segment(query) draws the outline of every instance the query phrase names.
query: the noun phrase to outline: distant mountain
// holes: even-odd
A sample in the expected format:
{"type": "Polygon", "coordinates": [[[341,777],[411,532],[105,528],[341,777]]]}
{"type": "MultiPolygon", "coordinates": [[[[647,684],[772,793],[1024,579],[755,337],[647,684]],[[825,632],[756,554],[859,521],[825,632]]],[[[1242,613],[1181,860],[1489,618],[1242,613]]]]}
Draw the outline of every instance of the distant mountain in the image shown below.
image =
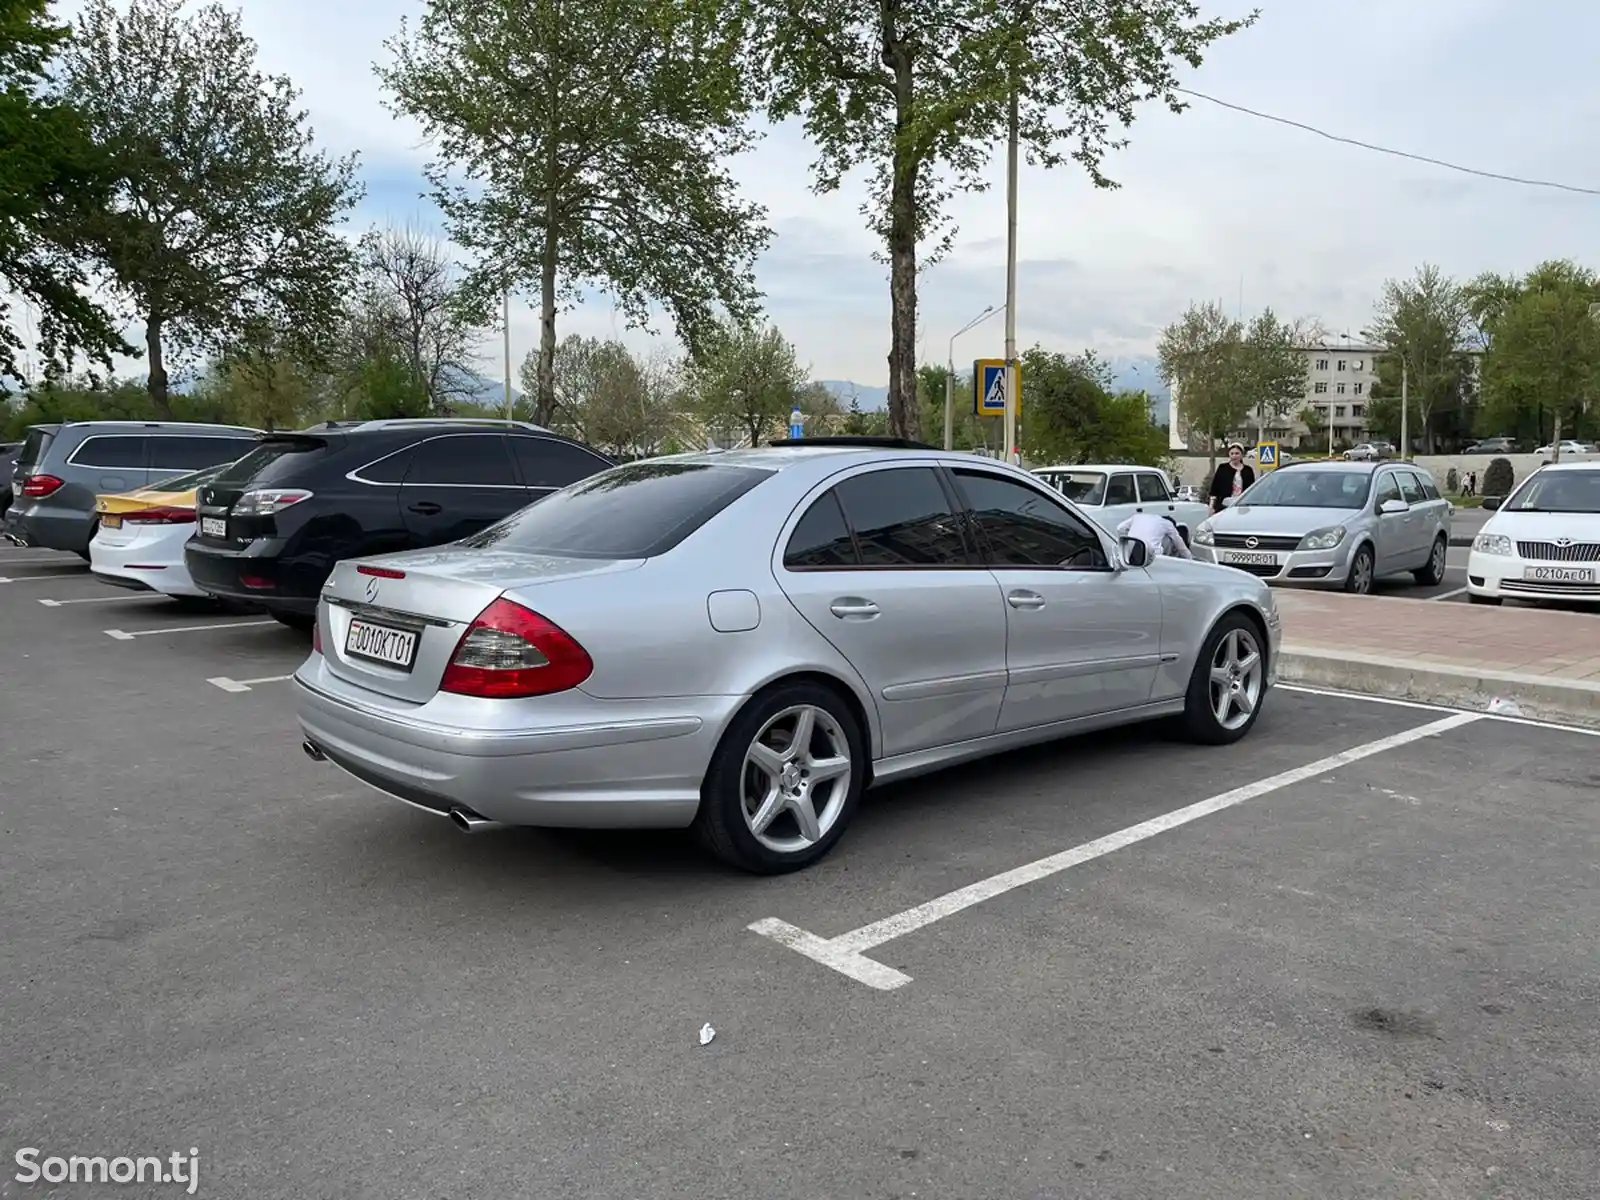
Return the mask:
{"type": "Polygon", "coordinates": [[[887,409],[888,387],[875,387],[842,380],[819,380],[820,383],[838,397],[842,405],[847,408],[853,399],[857,400],[863,411],[883,411],[887,409]]]}

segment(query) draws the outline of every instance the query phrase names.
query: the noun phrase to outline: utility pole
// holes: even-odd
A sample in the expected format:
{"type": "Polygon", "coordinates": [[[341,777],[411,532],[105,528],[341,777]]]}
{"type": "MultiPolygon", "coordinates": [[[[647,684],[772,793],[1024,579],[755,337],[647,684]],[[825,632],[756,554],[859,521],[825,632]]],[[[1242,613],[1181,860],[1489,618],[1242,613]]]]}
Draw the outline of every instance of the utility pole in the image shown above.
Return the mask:
{"type": "Polygon", "coordinates": [[[507,287],[503,292],[503,337],[504,359],[504,393],[505,415],[508,421],[514,419],[514,409],[511,378],[511,354],[509,320],[509,309],[510,291],[507,287]]]}
{"type": "Polygon", "coordinates": [[[1400,453],[1402,461],[1410,459],[1409,445],[1409,372],[1407,358],[1403,348],[1401,352],[1402,372],[1402,387],[1401,442],[1400,453]]]}
{"type": "Polygon", "coordinates": [[[1009,105],[1007,164],[1007,274],[1005,335],[1006,383],[1006,409],[1004,417],[1004,452],[1007,462],[1011,462],[1017,439],[1017,417],[1021,396],[1012,394],[1020,374],[1017,368],[1016,320],[1019,132],[1019,98],[1015,62],[1013,57],[1009,105]]]}

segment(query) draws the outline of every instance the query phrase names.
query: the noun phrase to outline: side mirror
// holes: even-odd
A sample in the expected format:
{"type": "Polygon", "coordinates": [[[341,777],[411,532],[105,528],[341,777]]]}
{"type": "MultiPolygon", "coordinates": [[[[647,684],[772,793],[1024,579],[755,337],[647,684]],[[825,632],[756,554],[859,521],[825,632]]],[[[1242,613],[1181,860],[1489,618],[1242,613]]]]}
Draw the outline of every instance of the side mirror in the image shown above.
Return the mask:
{"type": "Polygon", "coordinates": [[[1408,512],[1410,507],[1404,500],[1398,499],[1384,500],[1379,508],[1380,515],[1388,515],[1408,512]]]}
{"type": "Polygon", "coordinates": [[[1481,508],[1490,511],[1496,511],[1500,509],[1504,501],[1504,497],[1484,497],[1481,502],[1481,508]]]}
{"type": "Polygon", "coordinates": [[[1147,566],[1149,561],[1149,549],[1147,543],[1139,539],[1130,537],[1121,539],[1120,547],[1125,561],[1128,566],[1134,568],[1141,568],[1147,566]]]}

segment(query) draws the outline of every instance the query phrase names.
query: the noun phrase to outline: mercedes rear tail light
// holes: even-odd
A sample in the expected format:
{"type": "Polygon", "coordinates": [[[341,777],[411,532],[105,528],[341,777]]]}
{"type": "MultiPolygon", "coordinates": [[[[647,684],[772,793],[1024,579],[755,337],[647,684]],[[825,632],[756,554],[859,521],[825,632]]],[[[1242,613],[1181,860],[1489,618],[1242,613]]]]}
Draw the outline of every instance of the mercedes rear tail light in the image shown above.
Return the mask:
{"type": "Polygon", "coordinates": [[[258,517],[271,516],[312,497],[313,493],[302,489],[259,489],[243,492],[231,510],[234,517],[258,517]]]}
{"type": "Polygon", "coordinates": [[[577,687],[591,675],[595,666],[586,650],[566,632],[537,613],[502,597],[492,602],[468,627],[441,679],[440,691],[479,698],[520,698],[558,693],[577,687]]]}
{"type": "Polygon", "coordinates": [[[196,513],[194,509],[174,506],[159,506],[123,515],[123,524],[134,525],[171,525],[195,523],[196,513]]]}
{"type": "Polygon", "coordinates": [[[21,495],[30,498],[41,498],[48,497],[63,486],[64,482],[61,478],[46,474],[34,474],[26,477],[22,483],[21,495]]]}

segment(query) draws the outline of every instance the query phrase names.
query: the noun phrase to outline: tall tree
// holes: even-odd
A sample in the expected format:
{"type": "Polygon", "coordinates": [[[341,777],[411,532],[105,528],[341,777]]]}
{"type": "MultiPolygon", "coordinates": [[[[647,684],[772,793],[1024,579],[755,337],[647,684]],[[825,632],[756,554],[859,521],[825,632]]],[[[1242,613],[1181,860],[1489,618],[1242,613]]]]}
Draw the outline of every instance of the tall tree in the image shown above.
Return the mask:
{"type": "Polygon", "coordinates": [[[554,377],[557,314],[577,301],[584,286],[597,286],[613,297],[632,325],[648,326],[652,303],[665,307],[685,345],[695,353],[721,314],[748,321],[758,310],[752,263],[768,241],[763,209],[741,201],[725,163],[751,145],[743,67],[743,0],[431,0],[420,22],[388,42],[392,60],[378,69],[398,111],[419,119],[439,151],[427,174],[454,241],[475,257],[469,288],[480,298],[531,285],[539,299],[541,336],[533,415],[544,424],[557,405],[554,377]]]}
{"type": "Polygon", "coordinates": [[[368,291],[368,302],[389,326],[394,341],[401,346],[416,377],[422,381],[433,410],[442,411],[454,400],[470,397],[476,390],[470,380],[470,366],[484,314],[471,310],[459,285],[456,268],[443,244],[414,227],[372,229],[361,240],[357,254],[362,286],[368,291]]]}
{"type": "Polygon", "coordinates": [[[789,415],[806,382],[793,347],[776,327],[744,327],[728,325],[708,340],[700,358],[690,361],[689,388],[708,430],[720,439],[729,440],[736,434],[756,447],[786,427],[789,415]]]}
{"type": "Polygon", "coordinates": [[[1240,396],[1251,412],[1258,413],[1263,424],[1270,425],[1282,420],[1305,398],[1309,364],[1303,349],[1312,337],[1303,325],[1280,320],[1268,307],[1249,322],[1243,333],[1239,348],[1236,378],[1240,396]]]}
{"type": "Polygon", "coordinates": [[[353,157],[335,161],[317,150],[296,90],[286,77],[265,75],[256,68],[256,44],[242,32],[240,13],[212,4],[185,15],[183,0],[131,0],[125,13],[110,0],[89,0],[63,58],[63,87],[84,112],[95,138],[113,148],[122,181],[107,212],[89,229],[101,261],[143,321],[150,396],[157,413],[170,415],[168,367],[200,350],[222,347],[263,325],[289,330],[330,324],[337,318],[351,254],[336,227],[360,197],[353,157]]]}
{"type": "Polygon", "coordinates": [[[994,148],[1006,144],[1011,95],[1018,97],[1017,128],[1030,160],[1051,167],[1073,159],[1102,187],[1115,186],[1102,170],[1105,155],[1125,144],[1110,129],[1132,123],[1138,103],[1158,98],[1178,112],[1176,61],[1199,67],[1203,49],[1256,19],[1201,21],[1194,0],[1107,0],[1091,5],[1062,0],[759,0],[755,52],[770,89],[767,107],[775,120],[800,116],[819,153],[813,173],[817,192],[834,192],[848,173],[865,166],[873,171],[872,197],[864,210],[871,228],[882,240],[890,278],[889,420],[896,435],[921,437],[916,377],[916,278],[919,267],[937,260],[954,238],[942,206],[953,192],[984,190],[994,148]]]}
{"type": "Polygon", "coordinates": [[[1244,335],[1239,321],[1229,317],[1218,303],[1191,304],[1182,317],[1164,329],[1158,348],[1159,375],[1172,389],[1185,436],[1197,433],[1206,437],[1209,457],[1215,463],[1217,439],[1242,425],[1252,404],[1240,382],[1241,350],[1244,335]]]}
{"type": "Polygon", "coordinates": [[[1600,274],[1569,260],[1543,262],[1524,278],[1481,276],[1465,288],[1468,307],[1487,344],[1482,367],[1482,403],[1480,419],[1484,432],[1507,430],[1555,443],[1587,426],[1600,384],[1600,279],[1600,274]]]}
{"type": "Polygon", "coordinates": [[[1377,306],[1372,333],[1376,340],[1390,348],[1390,361],[1380,360],[1380,401],[1399,394],[1400,368],[1403,363],[1409,408],[1406,421],[1408,436],[1421,435],[1425,452],[1433,452],[1436,417],[1451,404],[1459,402],[1472,366],[1468,351],[1473,332],[1472,312],[1464,288],[1433,264],[1424,264],[1409,280],[1388,280],[1377,306]]]}
{"type": "Polygon", "coordinates": [[[17,327],[12,298],[38,311],[38,347],[46,359],[69,358],[80,351],[109,368],[112,355],[132,352],[103,308],[85,295],[89,282],[81,264],[82,221],[106,205],[115,182],[114,163],[92,137],[83,116],[67,95],[49,88],[48,65],[69,38],[70,28],[49,21],[49,0],[0,0],[0,285],[0,376],[28,382],[21,357],[32,339],[17,327]]]}

